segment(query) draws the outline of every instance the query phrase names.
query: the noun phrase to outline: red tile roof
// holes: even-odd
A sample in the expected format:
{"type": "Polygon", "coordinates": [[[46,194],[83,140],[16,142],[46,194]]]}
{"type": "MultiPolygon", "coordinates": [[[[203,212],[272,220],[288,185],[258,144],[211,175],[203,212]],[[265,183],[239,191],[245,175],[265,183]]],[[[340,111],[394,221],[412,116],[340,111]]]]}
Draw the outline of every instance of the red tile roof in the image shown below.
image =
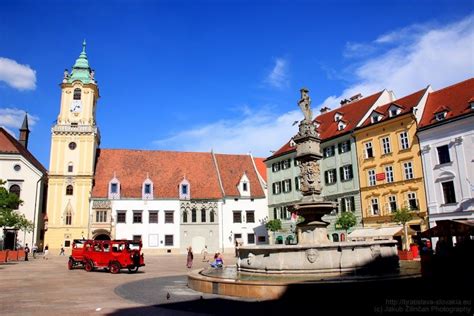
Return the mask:
{"type": "Polygon", "coordinates": [[[420,128],[429,126],[444,122],[473,112],[470,107],[469,102],[474,99],[474,78],[469,79],[433,92],[429,94],[423,115],[419,125],[420,128]],[[439,122],[435,119],[434,114],[443,108],[448,110],[445,120],[439,122]]]}
{"type": "Polygon", "coordinates": [[[20,154],[44,174],[48,173],[47,172],[43,165],[26,149],[25,149],[23,145],[2,127],[0,127],[0,153],[5,154],[20,154]]]}
{"type": "Polygon", "coordinates": [[[266,166],[264,162],[265,159],[263,158],[256,158],[254,157],[255,166],[256,166],[258,172],[262,178],[265,182],[267,181],[267,177],[266,166]]]}
{"type": "Polygon", "coordinates": [[[319,132],[321,140],[324,141],[329,139],[346,133],[352,131],[367,112],[379,98],[382,95],[383,91],[381,91],[372,95],[350,103],[341,107],[317,116],[316,119],[320,124],[317,130],[319,132]],[[337,113],[343,114],[342,118],[348,125],[342,130],[338,130],[338,123],[334,119],[334,115],[337,113]]]}
{"type": "MultiPolygon", "coordinates": [[[[377,123],[384,121],[390,118],[389,114],[389,110],[392,105],[397,106],[402,110],[398,115],[402,115],[403,114],[412,112],[413,107],[417,105],[425,93],[428,88],[420,90],[416,92],[394,101],[377,107],[374,111],[383,115],[383,118],[378,121],[377,123]]],[[[371,120],[370,115],[361,126],[362,127],[366,126],[371,125],[371,120]]]]}
{"type": "Polygon", "coordinates": [[[216,160],[218,165],[219,171],[224,189],[225,196],[240,196],[238,189],[238,185],[244,173],[245,172],[250,182],[251,197],[258,198],[266,197],[261,186],[255,169],[253,166],[250,155],[239,155],[219,154],[215,154],[216,160]]]}
{"type": "Polygon", "coordinates": [[[291,152],[296,151],[296,146],[291,146],[290,144],[292,143],[290,139],[288,142],[275,152],[274,151],[273,155],[265,159],[265,161],[272,159],[277,157],[291,152]]]}
{"type": "MultiPolygon", "coordinates": [[[[178,187],[184,176],[190,182],[191,199],[219,199],[223,197],[215,164],[212,153],[159,151],[115,149],[99,149],[96,166],[95,177],[95,182],[92,192],[92,198],[108,198],[108,184],[115,174],[120,182],[120,190],[121,198],[142,198],[142,185],[148,175],[153,182],[153,192],[155,198],[167,198],[174,199],[179,198],[178,187]]],[[[256,192],[256,197],[263,193],[249,155],[228,155],[235,165],[228,164],[228,159],[223,159],[223,165],[219,167],[224,188],[229,188],[229,192],[233,192],[228,181],[236,182],[228,174],[227,168],[233,168],[230,172],[242,175],[246,171],[251,183],[255,182],[259,185],[251,185],[252,193],[256,192]],[[261,190],[253,189],[258,186],[261,190]]],[[[215,158],[219,162],[219,154],[215,158]]]]}

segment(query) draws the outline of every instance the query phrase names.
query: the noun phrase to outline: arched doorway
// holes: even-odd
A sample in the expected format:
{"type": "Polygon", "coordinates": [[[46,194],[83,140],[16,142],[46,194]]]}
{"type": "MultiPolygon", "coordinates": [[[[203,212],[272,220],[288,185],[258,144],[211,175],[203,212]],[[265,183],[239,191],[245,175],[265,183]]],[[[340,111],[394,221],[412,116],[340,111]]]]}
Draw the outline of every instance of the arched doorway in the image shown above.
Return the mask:
{"type": "Polygon", "coordinates": [[[96,235],[94,238],[94,240],[111,240],[110,236],[106,234],[98,234],[100,235],[96,235]]]}

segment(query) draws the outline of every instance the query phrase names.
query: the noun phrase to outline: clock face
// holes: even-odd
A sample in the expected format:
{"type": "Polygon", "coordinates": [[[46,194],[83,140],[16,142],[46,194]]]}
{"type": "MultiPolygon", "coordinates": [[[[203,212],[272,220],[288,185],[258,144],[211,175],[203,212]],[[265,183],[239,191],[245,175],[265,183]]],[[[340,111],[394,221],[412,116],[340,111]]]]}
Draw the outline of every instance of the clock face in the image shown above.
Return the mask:
{"type": "Polygon", "coordinates": [[[70,111],[74,113],[78,113],[81,112],[82,108],[82,104],[81,100],[73,100],[70,107],[70,111]]]}

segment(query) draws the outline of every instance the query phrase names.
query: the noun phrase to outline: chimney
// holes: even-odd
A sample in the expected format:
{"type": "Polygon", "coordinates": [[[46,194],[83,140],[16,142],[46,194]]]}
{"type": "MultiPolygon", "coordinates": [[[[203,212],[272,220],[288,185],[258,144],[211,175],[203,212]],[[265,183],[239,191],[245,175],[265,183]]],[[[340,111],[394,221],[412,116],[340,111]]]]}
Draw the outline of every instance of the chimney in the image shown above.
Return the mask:
{"type": "Polygon", "coordinates": [[[346,99],[344,99],[340,101],[340,103],[341,107],[346,105],[351,102],[349,101],[351,100],[346,99]]]}
{"type": "Polygon", "coordinates": [[[350,102],[353,102],[358,100],[362,98],[362,94],[360,93],[359,93],[351,97],[350,98],[350,102]]]}
{"type": "Polygon", "coordinates": [[[28,127],[28,121],[27,114],[26,112],[23,123],[19,131],[20,131],[19,137],[19,141],[23,146],[26,150],[28,145],[28,140],[30,131],[28,127]]]}
{"type": "Polygon", "coordinates": [[[330,108],[328,107],[324,107],[320,109],[320,113],[323,114],[328,112],[329,110],[330,112],[330,108]]]}

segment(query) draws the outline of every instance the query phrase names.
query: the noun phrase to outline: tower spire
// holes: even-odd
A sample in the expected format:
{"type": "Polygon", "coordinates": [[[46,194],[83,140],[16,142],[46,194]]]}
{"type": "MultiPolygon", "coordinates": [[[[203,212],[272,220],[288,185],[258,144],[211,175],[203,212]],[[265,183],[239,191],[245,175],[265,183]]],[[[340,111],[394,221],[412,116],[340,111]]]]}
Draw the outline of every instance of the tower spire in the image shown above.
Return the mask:
{"type": "Polygon", "coordinates": [[[25,116],[21,127],[19,131],[20,131],[19,137],[19,141],[23,146],[26,150],[27,148],[29,135],[30,131],[28,125],[28,116],[27,112],[25,112],[25,116]]]}
{"type": "Polygon", "coordinates": [[[86,52],[86,41],[84,38],[82,45],[82,50],[79,56],[76,60],[69,77],[67,77],[67,82],[70,83],[77,80],[81,81],[86,84],[89,83],[95,83],[93,71],[89,65],[89,64],[86,52]]]}

